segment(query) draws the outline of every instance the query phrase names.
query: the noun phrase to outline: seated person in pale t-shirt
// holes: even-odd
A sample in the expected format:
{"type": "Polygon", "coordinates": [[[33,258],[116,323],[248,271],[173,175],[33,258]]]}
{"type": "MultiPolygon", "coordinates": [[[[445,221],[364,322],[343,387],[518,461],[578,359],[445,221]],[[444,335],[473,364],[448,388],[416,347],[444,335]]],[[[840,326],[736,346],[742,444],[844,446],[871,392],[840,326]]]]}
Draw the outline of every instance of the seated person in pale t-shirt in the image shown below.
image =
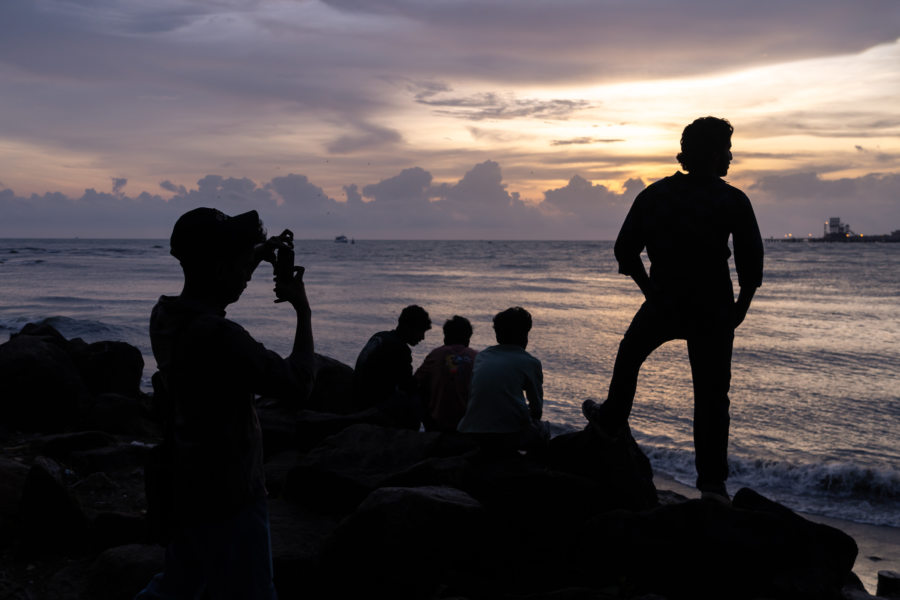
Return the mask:
{"type": "Polygon", "coordinates": [[[456,431],[459,422],[465,412],[468,401],[473,365],[477,352],[469,346],[473,330],[469,320],[460,316],[454,316],[443,324],[443,345],[431,351],[417,370],[415,376],[423,406],[423,423],[426,431],[456,431]]]}
{"type": "Polygon", "coordinates": [[[467,434],[475,440],[487,451],[499,453],[512,453],[519,449],[538,450],[546,444],[547,436],[541,422],[543,400],[542,383],[543,379],[541,362],[526,351],[532,319],[528,311],[520,307],[512,307],[497,314],[492,321],[498,344],[480,351],[475,360],[467,409],[458,427],[459,431],[467,434]]]}

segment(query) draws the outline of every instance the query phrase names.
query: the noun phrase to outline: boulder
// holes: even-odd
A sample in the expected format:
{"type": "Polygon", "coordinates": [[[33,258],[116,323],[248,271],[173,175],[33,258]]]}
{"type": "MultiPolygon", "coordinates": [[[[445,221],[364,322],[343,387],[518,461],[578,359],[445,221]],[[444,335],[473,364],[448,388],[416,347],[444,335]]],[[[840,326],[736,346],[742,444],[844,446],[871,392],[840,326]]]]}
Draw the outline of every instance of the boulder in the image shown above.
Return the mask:
{"type": "Polygon", "coordinates": [[[75,354],[75,362],[87,387],[93,395],[110,393],[137,398],[140,394],[140,386],[144,365],[143,357],[139,349],[127,343],[119,341],[100,341],[78,348],[75,354]]]}
{"type": "Polygon", "coordinates": [[[409,485],[435,485],[447,482],[438,479],[443,475],[449,475],[442,468],[428,469],[422,463],[474,453],[477,447],[462,435],[431,432],[427,433],[362,424],[351,426],[326,440],[298,461],[285,480],[284,497],[327,511],[342,513],[350,512],[375,489],[388,485],[394,480],[405,477],[409,485]],[[415,470],[423,474],[434,475],[438,480],[427,478],[412,483],[406,475],[415,470]]]}
{"type": "Polygon", "coordinates": [[[165,549],[156,545],[130,544],[110,548],[99,554],[86,570],[84,587],[81,597],[96,600],[121,600],[133,598],[150,580],[155,574],[163,570],[165,549]]]}
{"type": "Polygon", "coordinates": [[[266,487],[270,498],[280,496],[284,487],[285,482],[287,475],[301,457],[300,453],[296,451],[285,451],[272,456],[268,457],[264,465],[266,487]]]}
{"type": "Polygon", "coordinates": [[[23,488],[30,468],[15,460],[0,457],[0,523],[17,515],[20,507],[23,488]]]}
{"type": "Polygon", "coordinates": [[[73,358],[67,351],[67,342],[60,334],[51,328],[31,328],[27,327],[0,346],[0,421],[10,428],[25,431],[62,431],[75,420],[79,413],[80,406],[89,396],[89,392],[83,381],[73,358]]]}
{"type": "Polygon", "coordinates": [[[602,485],[605,493],[593,500],[601,509],[610,510],[618,508],[641,509],[651,508],[659,503],[656,489],[653,483],[653,473],[650,463],[628,430],[626,434],[615,440],[610,440],[598,434],[592,426],[588,425],[583,430],[560,435],[551,440],[549,446],[549,464],[552,469],[588,478],[602,485]]]}
{"type": "Polygon", "coordinates": [[[379,409],[371,408],[366,410],[349,414],[339,414],[306,410],[299,411],[296,416],[296,432],[295,447],[301,450],[307,451],[318,445],[327,438],[338,433],[351,426],[365,424],[384,426],[390,426],[387,418],[379,409]]]}
{"type": "Polygon", "coordinates": [[[105,432],[91,430],[49,435],[33,438],[29,443],[30,449],[33,454],[40,454],[60,460],[64,460],[73,452],[88,450],[110,446],[117,443],[117,439],[112,435],[105,432]]]}
{"type": "Polygon", "coordinates": [[[123,512],[112,511],[98,513],[89,523],[89,546],[95,551],[100,551],[110,548],[130,544],[148,542],[148,536],[146,519],[143,515],[123,512]]]}
{"type": "Polygon", "coordinates": [[[306,408],[317,411],[338,414],[349,414],[354,412],[353,399],[353,368],[335,359],[316,353],[315,358],[316,379],[313,389],[307,403],[306,408]]]}
{"type": "Polygon", "coordinates": [[[741,508],[740,491],[734,509],[712,501],[694,500],[641,512],[615,511],[594,517],[585,524],[575,554],[585,575],[589,575],[599,585],[618,581],[630,593],[658,593],[670,598],[725,597],[734,599],[763,597],[813,599],[837,597],[849,573],[847,540],[836,530],[829,532],[789,511],[741,508]]]}
{"type": "Polygon", "coordinates": [[[900,573],[888,570],[882,570],[877,573],[877,595],[887,598],[900,598],[900,573]]]}
{"type": "Polygon", "coordinates": [[[67,474],[63,467],[51,459],[37,456],[26,478],[22,494],[20,509],[21,529],[21,539],[23,548],[29,555],[52,554],[58,551],[67,551],[78,548],[84,545],[88,528],[88,520],[78,502],[68,489],[66,480],[67,474]]]}
{"type": "Polygon", "coordinates": [[[320,568],[320,557],[325,539],[334,531],[338,524],[338,519],[312,511],[299,505],[280,499],[275,499],[268,503],[275,585],[280,598],[335,597],[328,593],[331,583],[322,574],[320,568]]]}
{"type": "Polygon", "coordinates": [[[344,519],[326,543],[323,559],[324,572],[334,574],[335,597],[358,597],[431,598],[438,585],[453,579],[455,573],[476,568],[482,557],[480,551],[487,531],[485,510],[478,502],[462,491],[450,487],[427,486],[414,488],[382,488],[374,491],[364,500],[353,514],[344,519]],[[352,571],[353,577],[345,576],[352,571]]]}
{"type": "Polygon", "coordinates": [[[95,396],[85,403],[84,411],[79,423],[81,429],[98,430],[114,434],[120,434],[138,437],[158,437],[162,435],[160,427],[153,419],[149,408],[144,402],[139,395],[124,395],[120,393],[106,392],[95,396]]]}

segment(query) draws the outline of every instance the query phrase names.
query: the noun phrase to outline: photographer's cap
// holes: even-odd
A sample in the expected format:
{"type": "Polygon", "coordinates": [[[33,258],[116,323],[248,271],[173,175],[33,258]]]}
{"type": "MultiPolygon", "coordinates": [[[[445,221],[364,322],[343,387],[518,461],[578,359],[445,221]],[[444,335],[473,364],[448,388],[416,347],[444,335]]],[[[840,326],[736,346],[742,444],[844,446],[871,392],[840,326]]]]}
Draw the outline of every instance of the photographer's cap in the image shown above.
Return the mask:
{"type": "Polygon", "coordinates": [[[259,218],[258,212],[254,210],[234,216],[229,216],[216,209],[201,207],[187,212],[176,221],[170,240],[170,253],[180,261],[216,256],[227,255],[265,241],[265,231],[259,218]]]}

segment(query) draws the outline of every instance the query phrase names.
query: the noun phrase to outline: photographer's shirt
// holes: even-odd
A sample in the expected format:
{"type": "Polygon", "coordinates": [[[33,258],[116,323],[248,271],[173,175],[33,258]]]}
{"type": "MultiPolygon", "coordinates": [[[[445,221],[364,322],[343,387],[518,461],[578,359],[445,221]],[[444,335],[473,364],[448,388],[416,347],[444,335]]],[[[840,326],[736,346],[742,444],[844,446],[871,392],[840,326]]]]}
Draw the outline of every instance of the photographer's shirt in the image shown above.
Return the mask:
{"type": "Polygon", "coordinates": [[[180,517],[191,519],[220,517],[232,512],[265,493],[261,433],[253,401],[257,394],[299,402],[305,401],[311,389],[313,378],[312,364],[299,368],[257,342],[239,325],[225,318],[225,313],[182,298],[162,296],[151,314],[150,333],[154,355],[174,407],[175,479],[176,509],[180,517]]]}

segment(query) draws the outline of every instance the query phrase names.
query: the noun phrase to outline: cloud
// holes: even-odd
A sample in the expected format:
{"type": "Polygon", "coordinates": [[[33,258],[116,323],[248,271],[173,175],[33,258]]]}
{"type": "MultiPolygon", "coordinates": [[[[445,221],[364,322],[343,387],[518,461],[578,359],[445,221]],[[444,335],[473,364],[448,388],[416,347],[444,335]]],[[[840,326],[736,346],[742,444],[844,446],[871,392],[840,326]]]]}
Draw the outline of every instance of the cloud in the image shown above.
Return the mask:
{"type": "Polygon", "coordinates": [[[820,234],[821,224],[830,217],[836,216],[851,224],[857,233],[882,234],[900,228],[900,175],[896,174],[871,174],[855,178],[823,179],[819,174],[811,172],[764,175],[746,189],[754,205],[763,234],[779,237],[785,233],[804,235],[808,233],[820,234]]]}
{"type": "Polygon", "coordinates": [[[161,188],[167,191],[175,193],[175,194],[184,195],[187,193],[185,186],[181,185],[177,185],[168,180],[164,180],[159,184],[161,188]]]}
{"type": "Polygon", "coordinates": [[[396,130],[367,123],[357,123],[355,126],[356,132],[349,134],[343,135],[328,144],[327,149],[331,154],[347,154],[363,150],[371,150],[393,145],[402,142],[402,135],[396,130]]]}
{"type": "Polygon", "coordinates": [[[270,183],[263,186],[266,191],[275,191],[282,203],[289,206],[317,213],[327,212],[334,208],[335,201],[328,197],[322,188],[310,182],[305,175],[288,174],[290,175],[273,178],[270,183]]]}
{"type": "Polygon", "coordinates": [[[125,178],[112,177],[112,188],[113,194],[117,195],[121,194],[123,189],[129,181],[125,178]]]}
{"type": "Polygon", "coordinates": [[[438,109],[438,113],[475,121],[490,119],[538,118],[555,119],[566,119],[577,111],[591,108],[592,104],[585,100],[557,99],[546,100],[538,99],[520,99],[511,94],[504,94],[488,92],[468,95],[453,95],[451,86],[441,83],[427,82],[420,84],[412,84],[408,87],[413,91],[415,102],[438,109]]]}
{"type": "Polygon", "coordinates": [[[419,167],[414,167],[403,170],[400,174],[383,180],[377,183],[365,186],[362,191],[363,196],[370,198],[379,206],[385,206],[398,205],[414,209],[418,208],[422,209],[428,206],[430,195],[432,176],[429,172],[419,167]]]}
{"type": "Polygon", "coordinates": [[[614,138],[608,138],[577,137],[579,138],[575,138],[564,140],[555,140],[551,141],[551,146],[582,145],[587,145],[597,143],[609,143],[624,142],[624,139],[614,138]]]}
{"type": "MultiPolygon", "coordinates": [[[[257,209],[270,231],[291,228],[298,238],[330,238],[341,232],[361,239],[614,239],[633,199],[645,186],[641,179],[626,179],[620,192],[590,181],[584,174],[573,174],[564,186],[545,190],[542,198],[526,200],[508,189],[500,163],[488,159],[474,165],[453,181],[435,182],[433,174],[420,166],[403,169],[395,175],[367,185],[348,184],[342,187],[346,202],[334,199],[304,174],[288,174],[261,183],[245,177],[230,177],[214,174],[203,176],[190,190],[166,180],[159,185],[172,196],[168,199],[145,192],[130,197],[122,191],[107,193],[88,188],[76,197],[57,192],[18,197],[11,189],[0,189],[0,237],[140,237],[167,238],[178,215],[198,206],[213,206],[231,215],[257,209]]],[[[878,234],[900,228],[900,174],[877,174],[828,180],[814,171],[785,174],[763,174],[744,188],[752,200],[764,236],[819,234],[823,220],[836,215],[852,225],[857,233],[878,234]]]]}
{"type": "Polygon", "coordinates": [[[565,187],[545,191],[541,207],[548,217],[564,225],[571,230],[580,232],[579,238],[596,236],[602,232],[603,239],[614,238],[634,197],[644,188],[643,181],[636,179],[628,180],[625,184],[623,193],[615,193],[603,185],[592,183],[580,175],[573,175],[565,187]]]}

